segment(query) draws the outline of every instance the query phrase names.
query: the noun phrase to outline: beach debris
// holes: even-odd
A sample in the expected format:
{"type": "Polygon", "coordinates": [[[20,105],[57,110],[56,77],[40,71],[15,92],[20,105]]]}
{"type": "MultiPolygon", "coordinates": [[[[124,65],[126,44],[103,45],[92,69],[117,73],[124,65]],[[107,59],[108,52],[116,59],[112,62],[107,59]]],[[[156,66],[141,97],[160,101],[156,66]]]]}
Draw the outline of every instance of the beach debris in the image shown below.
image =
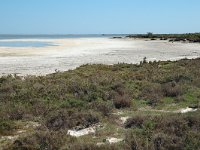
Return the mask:
{"type": "Polygon", "coordinates": [[[107,143],[112,144],[118,143],[124,141],[124,139],[120,138],[108,137],[107,140],[106,138],[104,142],[100,142],[95,145],[100,146],[107,144],[107,143]]]}
{"type": "Polygon", "coordinates": [[[110,137],[105,140],[111,144],[117,143],[123,141],[125,139],[119,138],[110,137]]]}
{"type": "Polygon", "coordinates": [[[82,129],[77,129],[77,126],[76,128],[72,130],[68,130],[68,133],[66,134],[76,137],[80,137],[85,135],[92,134],[96,133],[97,130],[103,127],[102,125],[98,124],[99,125],[94,125],[90,127],[82,129]]]}
{"type": "Polygon", "coordinates": [[[106,144],[104,142],[100,142],[96,144],[98,145],[96,146],[101,146],[106,144]]]}
{"type": "Polygon", "coordinates": [[[91,128],[88,128],[76,131],[77,130],[68,130],[68,134],[75,137],[78,137],[90,134],[95,133],[95,129],[93,127],[89,127],[91,128]]]}
{"type": "Polygon", "coordinates": [[[191,108],[187,107],[188,108],[182,109],[179,111],[182,113],[194,112],[198,110],[198,109],[191,108]]]}
{"type": "Polygon", "coordinates": [[[126,116],[128,117],[121,117],[120,119],[122,122],[123,125],[130,117],[126,116]]]}

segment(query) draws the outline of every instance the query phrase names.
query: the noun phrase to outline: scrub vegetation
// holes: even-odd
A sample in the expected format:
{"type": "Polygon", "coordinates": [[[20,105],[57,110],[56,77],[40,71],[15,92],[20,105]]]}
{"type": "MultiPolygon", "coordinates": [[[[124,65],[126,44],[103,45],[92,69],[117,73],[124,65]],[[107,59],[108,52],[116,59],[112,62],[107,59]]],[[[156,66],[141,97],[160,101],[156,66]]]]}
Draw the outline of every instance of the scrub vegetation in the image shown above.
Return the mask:
{"type": "Polygon", "coordinates": [[[154,34],[150,32],[146,34],[130,35],[126,37],[131,38],[147,38],[153,40],[159,39],[162,40],[169,40],[171,42],[179,42],[177,41],[188,42],[199,43],[200,41],[200,33],[195,33],[179,34],[154,34]]]}
{"type": "Polygon", "coordinates": [[[185,59],[173,62],[171,61],[148,62],[145,58],[140,64],[118,64],[109,66],[107,65],[84,65],[74,70],[63,72],[58,72],[45,76],[32,76],[20,77],[11,75],[0,78],[0,147],[3,149],[36,149],[41,150],[45,149],[54,150],[58,149],[77,150],[113,150],[117,149],[132,150],[153,149],[157,150],[168,149],[182,149],[195,150],[200,148],[200,111],[198,110],[200,103],[200,58],[191,60],[185,59]],[[69,129],[74,129],[79,130],[94,126],[100,123],[103,127],[92,134],[79,137],[73,137],[67,134],[69,129]],[[118,143],[110,144],[105,140],[109,137],[121,138],[124,140],[118,143]],[[177,111],[188,107],[196,109],[198,111],[182,114],[177,111]],[[129,117],[124,123],[120,121],[120,117],[129,117]]]}

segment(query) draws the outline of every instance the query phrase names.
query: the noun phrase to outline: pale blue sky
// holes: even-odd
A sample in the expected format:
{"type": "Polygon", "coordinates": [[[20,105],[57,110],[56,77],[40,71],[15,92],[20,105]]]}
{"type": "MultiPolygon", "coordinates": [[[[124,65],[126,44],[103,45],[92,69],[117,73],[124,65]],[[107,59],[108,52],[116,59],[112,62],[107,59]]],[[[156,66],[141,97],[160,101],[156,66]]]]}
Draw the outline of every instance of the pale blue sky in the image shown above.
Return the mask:
{"type": "Polygon", "coordinates": [[[200,0],[0,0],[0,34],[94,34],[127,33],[144,33],[148,32],[161,33],[175,33],[196,32],[200,32],[200,0]]]}

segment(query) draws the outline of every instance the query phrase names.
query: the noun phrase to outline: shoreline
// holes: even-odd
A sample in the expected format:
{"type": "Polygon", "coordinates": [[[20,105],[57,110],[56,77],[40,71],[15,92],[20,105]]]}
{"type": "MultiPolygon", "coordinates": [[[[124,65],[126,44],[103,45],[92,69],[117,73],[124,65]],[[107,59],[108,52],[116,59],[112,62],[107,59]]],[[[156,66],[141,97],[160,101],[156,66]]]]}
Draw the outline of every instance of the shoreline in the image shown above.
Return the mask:
{"type": "MultiPolygon", "coordinates": [[[[141,61],[137,63],[126,63],[122,62],[113,64],[102,64],[98,63],[94,64],[90,63],[83,64],[79,66],[77,66],[71,69],[65,70],[60,71],[60,70],[55,69],[54,72],[42,74],[38,74],[37,72],[33,72],[33,74],[26,74],[16,73],[18,72],[14,73],[6,74],[7,73],[3,73],[0,75],[0,79],[2,77],[6,77],[10,75],[14,77],[15,76],[24,78],[25,77],[31,76],[40,77],[40,76],[43,77],[47,76],[51,75],[50,76],[56,73],[62,73],[70,71],[73,71],[83,66],[87,65],[91,66],[96,65],[111,66],[117,65],[120,64],[134,65],[138,65],[145,59],[141,59],[141,61]]],[[[185,57],[180,57],[180,58],[168,60],[148,60],[147,58],[147,63],[152,62],[174,62],[184,60],[191,60],[200,59],[200,57],[189,57],[191,58],[185,57]]]]}
{"type": "Polygon", "coordinates": [[[50,42],[58,46],[36,47],[0,47],[0,67],[2,68],[0,72],[0,76],[12,74],[19,73],[20,76],[33,75],[45,75],[53,73],[57,70],[61,71],[65,71],[73,69],[85,64],[112,64],[123,63],[134,64],[139,63],[146,56],[148,61],[155,61],[177,60],[185,58],[196,58],[200,57],[200,44],[194,43],[184,43],[178,42],[172,43],[165,41],[155,40],[151,41],[147,41],[143,39],[127,39],[93,38],[79,38],[74,39],[26,39],[8,40],[11,41],[31,41],[50,42]]]}

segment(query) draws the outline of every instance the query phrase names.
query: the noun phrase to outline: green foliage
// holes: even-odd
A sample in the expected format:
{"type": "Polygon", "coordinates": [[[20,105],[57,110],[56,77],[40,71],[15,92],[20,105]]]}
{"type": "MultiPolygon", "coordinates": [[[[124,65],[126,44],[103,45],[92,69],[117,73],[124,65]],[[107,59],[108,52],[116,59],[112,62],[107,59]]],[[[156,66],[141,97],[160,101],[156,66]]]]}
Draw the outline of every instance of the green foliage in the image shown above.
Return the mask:
{"type": "Polygon", "coordinates": [[[146,34],[130,35],[126,37],[131,38],[149,38],[153,40],[155,39],[166,40],[171,39],[168,41],[172,42],[181,41],[186,42],[184,41],[194,42],[198,42],[199,44],[200,40],[200,33],[196,33],[180,34],[154,34],[150,32],[146,34]]]}
{"type": "Polygon", "coordinates": [[[60,103],[60,107],[63,108],[73,108],[84,107],[84,102],[78,99],[67,99],[69,100],[64,100],[60,103]]]}
{"type": "Polygon", "coordinates": [[[118,146],[105,145],[99,147],[90,141],[83,143],[67,136],[66,130],[75,128],[82,129],[106,120],[118,124],[116,118],[113,114],[117,109],[126,110],[133,110],[132,104],[144,107],[157,107],[165,105],[182,106],[187,107],[189,106],[199,108],[200,88],[200,67],[200,59],[189,60],[185,59],[178,61],[147,62],[146,58],[139,64],[116,64],[112,66],[102,65],[84,65],[74,70],[63,72],[59,72],[42,77],[29,76],[22,78],[15,76],[5,76],[0,78],[0,134],[5,135],[12,133],[15,128],[14,122],[26,120],[30,121],[37,120],[41,125],[40,132],[33,135],[20,139],[14,143],[13,149],[21,148],[28,149],[59,149],[64,146],[67,149],[167,149],[183,149],[183,145],[187,149],[197,149],[199,146],[199,140],[200,124],[199,111],[185,115],[176,114],[172,115],[153,116],[149,115],[136,115],[128,120],[125,124],[125,130],[132,131],[126,135],[125,142],[118,146]],[[64,135],[59,132],[65,133],[64,135]]]}
{"type": "Polygon", "coordinates": [[[9,120],[6,120],[0,119],[0,135],[7,135],[12,134],[13,130],[17,127],[15,127],[15,123],[9,120]]]}
{"type": "Polygon", "coordinates": [[[55,112],[48,115],[46,120],[45,125],[46,125],[48,129],[56,131],[58,131],[62,129],[68,129],[78,127],[80,129],[86,128],[91,126],[99,122],[99,116],[97,114],[90,112],[79,112],[71,110],[72,111],[65,111],[55,112]]]}
{"type": "Polygon", "coordinates": [[[26,149],[33,149],[40,150],[47,149],[49,150],[60,149],[65,143],[70,142],[70,143],[76,140],[71,137],[67,136],[66,135],[65,133],[60,131],[61,132],[44,131],[42,130],[37,132],[31,136],[26,137],[22,138],[19,139],[14,142],[12,146],[9,147],[9,149],[17,150],[26,149]]]}
{"type": "Polygon", "coordinates": [[[133,149],[157,149],[155,150],[166,149],[198,149],[200,145],[199,139],[200,137],[198,132],[200,128],[199,127],[200,123],[199,118],[200,120],[199,112],[194,112],[196,113],[181,115],[177,114],[171,115],[166,115],[151,117],[153,116],[144,118],[143,116],[139,116],[132,118],[131,118],[126,122],[129,124],[129,128],[131,127],[130,131],[126,133],[126,144],[133,149]],[[137,117],[137,122],[135,121],[130,122],[130,120],[136,120],[137,117]],[[139,122],[139,126],[138,125],[137,126],[139,120],[143,120],[139,122]]]}

